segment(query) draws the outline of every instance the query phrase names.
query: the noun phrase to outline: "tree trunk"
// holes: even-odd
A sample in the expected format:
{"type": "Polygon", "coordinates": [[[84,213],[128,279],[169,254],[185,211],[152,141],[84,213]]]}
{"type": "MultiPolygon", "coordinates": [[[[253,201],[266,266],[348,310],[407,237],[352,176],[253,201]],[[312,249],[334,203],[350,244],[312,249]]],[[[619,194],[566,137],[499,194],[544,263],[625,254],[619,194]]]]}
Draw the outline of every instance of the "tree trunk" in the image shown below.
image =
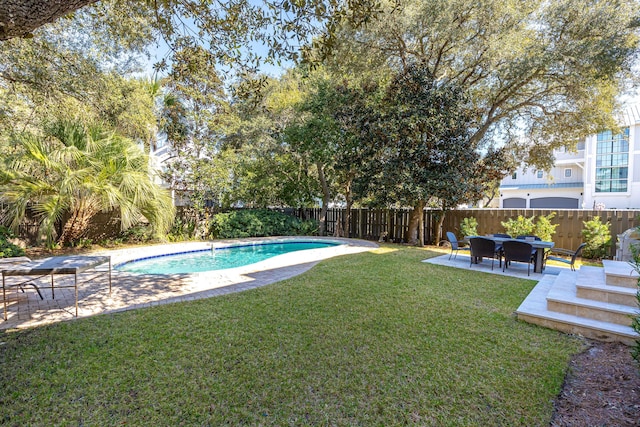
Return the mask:
{"type": "Polygon", "coordinates": [[[65,223],[63,227],[62,232],[58,241],[62,246],[69,246],[79,241],[85,233],[89,226],[91,220],[99,211],[91,208],[78,207],[72,212],[71,216],[65,223]]]}
{"type": "Polygon", "coordinates": [[[322,205],[321,212],[319,220],[319,233],[322,237],[326,235],[326,219],[328,208],[328,204],[330,200],[330,194],[324,171],[324,165],[319,162],[316,165],[321,186],[323,194],[322,205]]]}
{"type": "Polygon", "coordinates": [[[299,207],[298,210],[298,215],[301,220],[305,221],[308,219],[307,212],[306,208],[299,207]]]}
{"type": "Polygon", "coordinates": [[[97,2],[97,0],[2,0],[0,3],[0,41],[6,40],[16,37],[22,37],[27,36],[42,25],[53,22],[59,18],[85,6],[97,2]]]}
{"type": "Polygon", "coordinates": [[[485,207],[489,206],[494,198],[499,194],[498,189],[499,188],[494,188],[491,192],[489,197],[488,198],[485,202],[484,206],[481,207],[485,207]]]}
{"type": "Polygon", "coordinates": [[[442,213],[439,219],[437,226],[435,243],[437,244],[441,241],[442,237],[442,225],[443,225],[447,210],[443,207],[442,213]]]}
{"type": "Polygon", "coordinates": [[[424,200],[419,200],[415,205],[410,214],[408,228],[405,238],[406,242],[411,245],[415,245],[424,246],[424,210],[426,203],[424,200]]]}
{"type": "Polygon", "coordinates": [[[351,189],[353,178],[350,174],[345,185],[345,196],[346,204],[344,220],[343,229],[344,233],[344,237],[350,237],[350,232],[351,214],[353,202],[353,198],[351,189]]]}
{"type": "Polygon", "coordinates": [[[207,239],[208,235],[208,230],[207,226],[209,222],[208,221],[208,214],[203,206],[196,206],[196,214],[195,216],[196,220],[194,230],[194,237],[198,239],[207,239]]]}

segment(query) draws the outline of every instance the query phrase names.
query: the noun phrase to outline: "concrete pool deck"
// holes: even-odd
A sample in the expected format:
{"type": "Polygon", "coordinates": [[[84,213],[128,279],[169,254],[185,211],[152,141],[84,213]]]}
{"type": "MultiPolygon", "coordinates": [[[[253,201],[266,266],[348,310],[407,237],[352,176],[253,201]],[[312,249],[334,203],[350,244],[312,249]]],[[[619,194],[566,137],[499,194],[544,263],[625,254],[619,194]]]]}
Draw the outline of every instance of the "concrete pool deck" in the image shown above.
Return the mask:
{"type": "MultiPolygon", "coordinates": [[[[149,275],[129,273],[112,269],[112,294],[108,293],[108,274],[103,274],[108,267],[103,266],[98,269],[99,274],[84,273],[80,281],[89,280],[78,288],[78,318],[143,308],[164,304],[202,299],[256,288],[290,278],[305,272],[322,260],[338,256],[364,252],[379,247],[375,242],[354,239],[307,237],[274,237],[155,245],[108,251],[96,251],[86,255],[110,255],[113,266],[129,260],[163,254],[196,250],[258,242],[275,242],[285,239],[292,239],[308,241],[320,240],[341,241],[343,245],[288,253],[246,266],[229,269],[190,274],[162,275],[149,275]]],[[[31,281],[38,285],[45,299],[40,299],[34,289],[26,286],[24,293],[13,289],[8,297],[11,301],[8,305],[8,321],[0,320],[0,329],[27,328],[56,322],[76,319],[74,288],[55,288],[55,299],[51,297],[50,276],[31,281]]],[[[73,280],[72,276],[55,276],[55,283],[62,285],[73,280]]],[[[13,283],[8,277],[7,286],[13,283]]]]}

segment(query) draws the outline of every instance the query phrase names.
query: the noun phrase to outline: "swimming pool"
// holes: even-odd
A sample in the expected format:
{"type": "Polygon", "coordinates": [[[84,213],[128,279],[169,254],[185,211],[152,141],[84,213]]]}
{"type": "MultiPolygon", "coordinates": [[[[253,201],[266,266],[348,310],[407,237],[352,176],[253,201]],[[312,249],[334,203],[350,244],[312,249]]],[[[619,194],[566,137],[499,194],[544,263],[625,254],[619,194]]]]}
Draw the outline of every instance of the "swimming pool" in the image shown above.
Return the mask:
{"type": "Polygon", "coordinates": [[[122,263],[115,266],[117,270],[126,272],[148,274],[179,274],[194,273],[226,269],[244,266],[256,263],[272,257],[292,252],[338,246],[341,242],[327,241],[299,241],[288,241],[266,242],[212,248],[139,258],[122,263]]]}

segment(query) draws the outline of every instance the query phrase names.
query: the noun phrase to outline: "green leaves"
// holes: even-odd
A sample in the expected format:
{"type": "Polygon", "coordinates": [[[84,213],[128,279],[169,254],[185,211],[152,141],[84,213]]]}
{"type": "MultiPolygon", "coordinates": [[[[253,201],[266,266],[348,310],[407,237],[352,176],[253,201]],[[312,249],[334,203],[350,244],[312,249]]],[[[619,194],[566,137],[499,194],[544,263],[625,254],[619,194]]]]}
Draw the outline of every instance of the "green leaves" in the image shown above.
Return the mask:
{"type": "Polygon", "coordinates": [[[571,145],[600,128],[611,128],[616,105],[615,97],[627,81],[638,77],[631,67],[638,50],[638,20],[640,5],[638,1],[595,2],[587,0],[540,1],[467,0],[453,1],[427,0],[412,0],[384,4],[384,16],[362,29],[354,30],[342,25],[336,58],[352,53],[404,69],[413,62],[422,64],[440,82],[457,86],[469,96],[475,113],[472,139],[486,148],[499,141],[520,154],[520,159],[544,167],[548,164],[552,149],[571,145]]]}
{"type": "Polygon", "coordinates": [[[428,69],[415,63],[404,72],[399,72],[388,86],[380,109],[383,113],[376,119],[375,126],[378,137],[376,152],[377,161],[372,163],[371,176],[376,177],[369,182],[370,193],[387,201],[413,206],[415,202],[432,198],[440,200],[443,206],[450,208],[470,198],[476,192],[477,180],[475,176],[480,156],[467,131],[472,124],[463,93],[456,87],[436,81],[428,69]]]}
{"type": "Polygon", "coordinates": [[[559,224],[552,224],[551,221],[557,213],[553,212],[546,216],[540,216],[536,218],[535,216],[527,217],[520,215],[516,218],[511,218],[505,222],[501,222],[505,232],[514,238],[520,236],[535,236],[539,237],[544,241],[553,241],[552,237],[559,224]]]}
{"type": "Polygon", "coordinates": [[[303,221],[290,215],[270,210],[262,209],[260,210],[246,210],[234,211],[227,213],[220,213],[213,216],[210,223],[210,233],[212,237],[221,239],[230,238],[259,237],[266,236],[284,236],[313,234],[317,229],[317,224],[314,220],[303,221]]]}
{"type": "Polygon", "coordinates": [[[85,228],[81,227],[72,231],[63,226],[63,234],[57,237],[55,227],[64,217],[68,218],[67,224],[80,217],[87,221],[100,210],[119,209],[122,226],[126,228],[136,223],[144,217],[154,226],[157,232],[166,232],[173,218],[173,206],[169,195],[153,183],[148,166],[148,158],[135,143],[114,133],[105,131],[101,126],[84,126],[78,122],[51,122],[43,128],[45,136],[38,136],[28,133],[16,136],[14,143],[18,146],[24,145],[27,149],[16,154],[14,162],[9,159],[6,166],[11,173],[1,188],[2,200],[12,206],[9,213],[14,227],[20,223],[29,208],[38,218],[49,245],[53,245],[59,238],[64,245],[80,237],[85,228]]]}
{"type": "Polygon", "coordinates": [[[595,216],[594,218],[588,221],[583,221],[584,229],[580,232],[585,243],[587,243],[583,251],[583,256],[587,258],[601,258],[607,256],[611,242],[611,238],[610,223],[602,223],[600,216],[595,216]]]}
{"type": "Polygon", "coordinates": [[[14,236],[10,229],[5,228],[7,227],[0,226],[0,258],[4,258],[21,256],[25,255],[25,250],[10,241],[14,236]]]}

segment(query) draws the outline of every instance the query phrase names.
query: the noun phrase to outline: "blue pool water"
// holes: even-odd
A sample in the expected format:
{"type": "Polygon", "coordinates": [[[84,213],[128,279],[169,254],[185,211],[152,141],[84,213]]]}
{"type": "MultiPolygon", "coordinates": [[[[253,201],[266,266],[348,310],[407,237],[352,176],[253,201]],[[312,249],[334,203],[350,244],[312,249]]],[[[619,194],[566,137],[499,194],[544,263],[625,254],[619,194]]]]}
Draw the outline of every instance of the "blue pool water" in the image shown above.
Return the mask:
{"type": "Polygon", "coordinates": [[[340,245],[335,242],[306,242],[297,241],[293,242],[278,242],[224,247],[143,258],[127,262],[114,267],[121,271],[149,274],[171,274],[192,273],[233,268],[251,264],[279,255],[291,252],[312,249],[323,248],[340,245]]]}

